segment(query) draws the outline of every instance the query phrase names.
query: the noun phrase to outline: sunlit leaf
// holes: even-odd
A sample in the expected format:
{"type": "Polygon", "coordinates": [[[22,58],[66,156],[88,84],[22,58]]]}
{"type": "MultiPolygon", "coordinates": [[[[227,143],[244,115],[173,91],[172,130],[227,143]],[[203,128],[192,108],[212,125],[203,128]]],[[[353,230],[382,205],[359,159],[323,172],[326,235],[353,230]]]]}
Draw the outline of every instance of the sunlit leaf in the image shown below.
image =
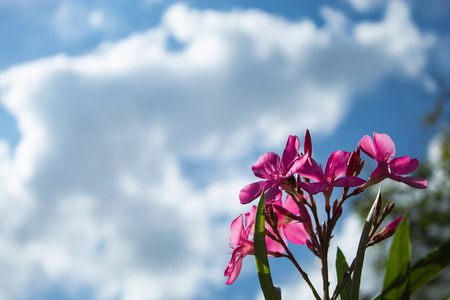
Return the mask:
{"type": "Polygon", "coordinates": [[[409,299],[410,291],[409,281],[410,277],[410,243],[409,234],[408,215],[402,221],[397,230],[394,236],[387,264],[386,269],[383,287],[383,291],[381,294],[381,299],[392,300],[409,299]]]}
{"type": "MultiPolygon", "coordinates": [[[[447,241],[445,244],[431,252],[426,256],[421,259],[411,267],[410,272],[409,292],[411,294],[417,290],[428,282],[441,271],[445,268],[450,264],[450,241],[447,241]]],[[[384,294],[381,294],[375,298],[376,300],[383,299],[387,299],[384,294]]]]}
{"type": "Polygon", "coordinates": [[[256,214],[255,219],[254,242],[255,257],[258,275],[262,291],[266,300],[277,300],[277,296],[274,288],[270,272],[265,236],[265,207],[264,190],[261,195],[256,214]]]}

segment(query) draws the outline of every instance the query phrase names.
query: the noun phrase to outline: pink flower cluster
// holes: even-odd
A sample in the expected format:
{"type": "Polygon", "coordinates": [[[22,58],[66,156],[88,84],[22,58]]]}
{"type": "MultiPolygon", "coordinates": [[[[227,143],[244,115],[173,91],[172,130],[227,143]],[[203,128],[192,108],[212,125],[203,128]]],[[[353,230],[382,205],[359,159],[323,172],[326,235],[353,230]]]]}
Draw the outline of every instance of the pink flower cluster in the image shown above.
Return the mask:
{"type": "MultiPolygon", "coordinates": [[[[309,249],[319,256],[321,239],[319,237],[327,228],[321,228],[320,224],[313,226],[310,214],[317,220],[316,204],[313,196],[322,192],[325,201],[325,207],[328,217],[328,222],[333,226],[342,213],[342,203],[349,197],[360,193],[368,187],[378,183],[387,178],[404,183],[415,188],[422,189],[428,187],[425,179],[418,177],[407,177],[403,176],[416,170],[419,164],[417,159],[412,159],[408,156],[393,158],[395,153],[395,145],[387,134],[373,133],[373,139],[367,135],[362,138],[354,152],[336,151],[331,154],[325,165],[325,169],[312,158],[312,146],[309,131],[306,131],[303,153],[299,153],[300,143],[298,136],[289,136],[281,158],[277,154],[270,152],[262,155],[252,167],[253,174],[261,180],[245,186],[240,192],[239,197],[241,204],[247,204],[264,194],[266,203],[266,241],[269,256],[286,257],[287,241],[297,244],[307,244],[309,249]],[[360,150],[376,161],[377,166],[370,176],[367,181],[359,177],[364,164],[360,156],[360,150]],[[336,199],[331,207],[330,202],[334,188],[343,188],[343,192],[340,202],[336,199]],[[355,188],[353,192],[349,194],[349,188],[355,188]]],[[[231,223],[231,232],[230,245],[233,250],[231,259],[225,271],[224,275],[229,277],[226,283],[230,284],[235,281],[241,269],[243,257],[254,254],[253,237],[256,207],[253,205],[251,212],[245,214],[245,225],[242,214],[231,223]]],[[[398,224],[398,221],[380,234],[386,236],[393,233],[393,226],[398,224]]]]}

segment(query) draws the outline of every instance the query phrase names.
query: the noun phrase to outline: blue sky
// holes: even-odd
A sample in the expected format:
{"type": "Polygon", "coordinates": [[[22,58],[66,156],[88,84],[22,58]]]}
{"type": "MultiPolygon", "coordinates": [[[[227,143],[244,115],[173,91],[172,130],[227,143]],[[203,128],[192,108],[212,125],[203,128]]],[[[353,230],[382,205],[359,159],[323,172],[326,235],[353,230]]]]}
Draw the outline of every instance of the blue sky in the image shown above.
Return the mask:
{"type": "MultiPolygon", "coordinates": [[[[240,188],[254,181],[250,167],[262,153],[271,151],[281,153],[289,134],[303,136],[307,127],[311,131],[315,158],[323,164],[331,152],[337,150],[352,151],[363,136],[374,131],[388,133],[397,145],[397,156],[409,155],[423,159],[438,127],[422,125],[423,114],[431,111],[440,92],[436,75],[448,83],[450,59],[449,3],[445,0],[421,1],[348,0],[332,1],[194,1],[179,2],[160,0],[64,1],[0,0],[0,200],[0,299],[260,299],[253,258],[247,258],[240,276],[232,286],[226,286],[223,272],[229,259],[229,225],[234,218],[250,209],[239,204],[238,195],[240,188]]],[[[286,300],[301,292],[307,300],[310,295],[293,268],[286,262],[275,261],[275,281],[282,287],[286,300]]],[[[349,256],[355,251],[348,240],[357,230],[357,220],[350,216],[335,238],[347,245],[343,251],[349,256]]],[[[316,277],[312,255],[299,249],[312,278],[316,277]]]]}

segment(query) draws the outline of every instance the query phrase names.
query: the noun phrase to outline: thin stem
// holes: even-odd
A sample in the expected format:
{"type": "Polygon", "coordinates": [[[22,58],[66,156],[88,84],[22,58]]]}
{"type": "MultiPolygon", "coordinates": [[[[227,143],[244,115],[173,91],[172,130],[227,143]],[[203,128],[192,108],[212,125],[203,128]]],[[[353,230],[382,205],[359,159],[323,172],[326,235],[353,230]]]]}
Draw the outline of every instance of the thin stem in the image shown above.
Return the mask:
{"type": "Polygon", "coordinates": [[[329,244],[331,239],[331,235],[340,216],[339,211],[343,204],[345,200],[352,196],[353,194],[347,195],[348,189],[344,188],[341,197],[332,212],[331,219],[330,216],[330,209],[327,210],[327,216],[326,231],[322,233],[321,244],[321,251],[320,251],[322,266],[322,272],[324,295],[324,300],[329,300],[329,291],[328,268],[328,256],[329,244]]]}
{"type": "Polygon", "coordinates": [[[286,244],[281,237],[277,229],[276,232],[277,236],[279,236],[281,243],[281,244],[288,255],[287,257],[294,265],[295,266],[311,289],[312,293],[313,291],[314,297],[318,300],[320,300],[320,297],[313,285],[309,279],[308,275],[300,266],[292,253],[289,249],[286,244]]]}
{"type": "Polygon", "coordinates": [[[290,252],[290,254],[287,256],[286,256],[294,265],[301,274],[303,278],[311,289],[314,295],[314,296],[317,300],[321,300],[320,296],[319,295],[311,282],[306,272],[305,273],[290,252]]]}
{"type": "Polygon", "coordinates": [[[311,206],[310,206],[316,225],[316,229],[319,236],[320,238],[322,235],[322,230],[318,216],[316,203],[312,194],[309,193],[310,200],[311,202],[311,206]]]}
{"type": "Polygon", "coordinates": [[[278,230],[276,224],[275,225],[271,224],[269,224],[272,228],[275,234],[278,238],[278,242],[282,245],[287,254],[288,255],[284,257],[286,257],[291,261],[300,273],[313,292],[314,296],[317,300],[321,300],[321,299],[319,295],[310,280],[307,274],[300,266],[291,252],[282,238],[279,231],[278,230]]]}
{"type": "Polygon", "coordinates": [[[327,227],[324,231],[321,240],[321,248],[320,252],[322,267],[323,290],[323,299],[325,300],[329,300],[329,289],[328,260],[328,256],[329,242],[331,238],[330,229],[327,227]]]}
{"type": "Polygon", "coordinates": [[[325,300],[329,300],[329,290],[328,271],[328,261],[327,257],[328,251],[326,251],[321,255],[322,269],[323,289],[323,299],[325,300]]]}
{"type": "Polygon", "coordinates": [[[330,240],[329,234],[329,230],[326,228],[322,228],[318,217],[317,208],[313,195],[310,192],[309,195],[311,202],[311,209],[316,224],[317,232],[319,238],[320,244],[319,252],[322,265],[323,292],[323,300],[329,300],[329,292],[328,269],[328,254],[329,238],[330,240]]]}

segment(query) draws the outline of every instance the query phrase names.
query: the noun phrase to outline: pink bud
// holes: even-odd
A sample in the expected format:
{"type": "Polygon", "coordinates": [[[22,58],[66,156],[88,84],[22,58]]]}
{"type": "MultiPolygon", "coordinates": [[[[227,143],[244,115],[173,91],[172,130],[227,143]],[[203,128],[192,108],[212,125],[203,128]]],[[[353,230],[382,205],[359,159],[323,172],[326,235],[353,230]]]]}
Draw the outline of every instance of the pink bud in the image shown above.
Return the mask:
{"type": "Polygon", "coordinates": [[[353,175],[355,172],[356,166],[356,162],[358,158],[357,155],[356,151],[353,151],[347,163],[346,176],[353,176],[353,175]]]}
{"type": "Polygon", "coordinates": [[[308,128],[306,131],[304,145],[304,154],[306,155],[308,152],[308,157],[311,157],[312,155],[312,147],[311,138],[308,128]]]}
{"type": "Polygon", "coordinates": [[[396,218],[395,220],[390,223],[384,228],[378,234],[373,237],[373,241],[377,243],[392,236],[395,232],[399,224],[403,218],[403,216],[396,218]]]}

